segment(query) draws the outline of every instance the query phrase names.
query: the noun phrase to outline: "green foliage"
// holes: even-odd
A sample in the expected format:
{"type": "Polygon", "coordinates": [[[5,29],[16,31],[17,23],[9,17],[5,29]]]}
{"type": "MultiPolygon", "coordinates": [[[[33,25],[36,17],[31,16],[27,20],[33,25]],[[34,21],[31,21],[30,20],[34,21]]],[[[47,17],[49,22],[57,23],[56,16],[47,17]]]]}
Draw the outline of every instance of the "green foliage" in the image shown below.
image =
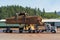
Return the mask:
{"type": "Polygon", "coordinates": [[[38,8],[39,9],[36,8],[34,9],[30,7],[26,7],[18,6],[19,5],[15,6],[17,5],[13,6],[14,5],[10,6],[4,6],[0,7],[0,19],[3,19],[8,18],[14,16],[16,16],[14,15],[18,12],[25,12],[29,14],[31,16],[42,16],[44,18],[59,18],[60,16],[56,14],[58,13],[56,11],[54,12],[49,13],[51,12],[48,13],[44,11],[46,10],[43,8],[43,12],[40,12],[42,11],[38,8]]]}
{"type": "Polygon", "coordinates": [[[58,15],[54,13],[45,13],[44,16],[44,18],[49,18],[47,19],[54,18],[52,19],[57,18],[60,16],[60,15],[58,15]]]}
{"type": "Polygon", "coordinates": [[[56,9],[54,13],[57,14],[56,9]]]}
{"type": "Polygon", "coordinates": [[[44,19],[45,10],[43,7],[43,13],[42,11],[41,15],[44,19]]]}

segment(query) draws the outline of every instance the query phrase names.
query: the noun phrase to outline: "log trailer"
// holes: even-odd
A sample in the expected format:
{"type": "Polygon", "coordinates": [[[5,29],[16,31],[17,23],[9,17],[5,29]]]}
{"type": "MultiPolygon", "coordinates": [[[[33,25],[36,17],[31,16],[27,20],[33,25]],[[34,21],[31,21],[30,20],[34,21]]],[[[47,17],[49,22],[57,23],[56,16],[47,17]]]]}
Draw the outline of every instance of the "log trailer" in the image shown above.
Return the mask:
{"type": "MultiPolygon", "coordinates": [[[[43,32],[49,30],[51,31],[49,32],[56,33],[56,31],[54,30],[50,30],[48,27],[46,30],[45,23],[42,22],[42,18],[38,16],[27,16],[27,14],[25,13],[16,13],[16,16],[9,18],[6,19],[6,24],[17,24],[21,25],[17,28],[19,28],[19,33],[26,32],[26,31],[30,33],[34,33],[37,32],[35,33],[43,32]]],[[[8,32],[12,33],[13,30],[10,29],[10,27],[7,27],[5,31],[4,29],[3,32],[8,32]]],[[[49,26],[49,25],[48,24],[48,26],[49,26]]]]}

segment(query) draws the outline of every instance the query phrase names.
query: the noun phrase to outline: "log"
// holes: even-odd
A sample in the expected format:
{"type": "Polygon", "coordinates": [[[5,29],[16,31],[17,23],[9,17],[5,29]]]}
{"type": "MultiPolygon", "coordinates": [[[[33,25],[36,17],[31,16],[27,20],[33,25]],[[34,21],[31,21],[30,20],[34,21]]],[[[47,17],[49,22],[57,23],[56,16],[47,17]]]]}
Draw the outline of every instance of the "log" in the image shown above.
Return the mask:
{"type": "Polygon", "coordinates": [[[6,19],[6,23],[11,24],[19,24],[17,23],[22,24],[34,24],[38,23],[42,21],[42,18],[37,16],[25,16],[27,17],[21,16],[16,17],[18,18],[13,17],[9,18],[6,19]]]}

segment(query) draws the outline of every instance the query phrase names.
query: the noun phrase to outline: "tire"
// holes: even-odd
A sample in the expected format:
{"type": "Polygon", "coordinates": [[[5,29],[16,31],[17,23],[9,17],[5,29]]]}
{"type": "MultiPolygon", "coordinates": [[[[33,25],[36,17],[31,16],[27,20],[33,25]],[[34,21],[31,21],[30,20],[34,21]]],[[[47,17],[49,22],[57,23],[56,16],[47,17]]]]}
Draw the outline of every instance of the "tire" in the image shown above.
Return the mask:
{"type": "Polygon", "coordinates": [[[55,30],[51,30],[52,33],[56,33],[56,31],[55,30]]]}
{"type": "Polygon", "coordinates": [[[12,30],[10,30],[9,33],[12,33],[12,30]]]}
{"type": "Polygon", "coordinates": [[[39,31],[41,30],[36,30],[37,33],[41,32],[39,31]]]}
{"type": "Polygon", "coordinates": [[[7,29],[6,31],[5,29],[5,33],[8,33],[7,29]]]}
{"type": "Polygon", "coordinates": [[[40,30],[40,33],[43,33],[44,31],[45,30],[40,30]]]}
{"type": "Polygon", "coordinates": [[[12,30],[3,30],[3,32],[8,33],[12,33],[12,30]]]}
{"type": "Polygon", "coordinates": [[[3,30],[4,33],[6,33],[6,30],[3,30]]]}
{"type": "Polygon", "coordinates": [[[35,33],[35,30],[32,30],[32,33],[35,33]]]}
{"type": "Polygon", "coordinates": [[[28,33],[31,33],[31,30],[29,30],[28,33]]]}
{"type": "Polygon", "coordinates": [[[40,31],[37,27],[36,32],[37,33],[41,32],[40,31]]]}
{"type": "Polygon", "coordinates": [[[36,32],[39,33],[39,31],[36,32]]]}
{"type": "Polygon", "coordinates": [[[19,33],[23,33],[23,31],[19,31],[19,33]]]}
{"type": "Polygon", "coordinates": [[[23,33],[23,28],[19,28],[19,33],[23,33]]]}

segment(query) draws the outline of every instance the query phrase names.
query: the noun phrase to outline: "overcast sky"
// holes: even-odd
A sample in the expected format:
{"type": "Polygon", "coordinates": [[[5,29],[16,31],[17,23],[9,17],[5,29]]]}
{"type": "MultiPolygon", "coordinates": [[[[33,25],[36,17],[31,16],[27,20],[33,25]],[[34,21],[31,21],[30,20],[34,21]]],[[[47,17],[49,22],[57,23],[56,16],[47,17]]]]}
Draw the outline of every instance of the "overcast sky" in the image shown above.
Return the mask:
{"type": "Polygon", "coordinates": [[[28,6],[29,7],[36,8],[40,8],[41,11],[44,7],[46,11],[47,12],[56,11],[54,10],[59,11],[60,11],[60,0],[0,0],[0,8],[1,6],[14,5],[20,5],[24,7],[28,6]]]}

